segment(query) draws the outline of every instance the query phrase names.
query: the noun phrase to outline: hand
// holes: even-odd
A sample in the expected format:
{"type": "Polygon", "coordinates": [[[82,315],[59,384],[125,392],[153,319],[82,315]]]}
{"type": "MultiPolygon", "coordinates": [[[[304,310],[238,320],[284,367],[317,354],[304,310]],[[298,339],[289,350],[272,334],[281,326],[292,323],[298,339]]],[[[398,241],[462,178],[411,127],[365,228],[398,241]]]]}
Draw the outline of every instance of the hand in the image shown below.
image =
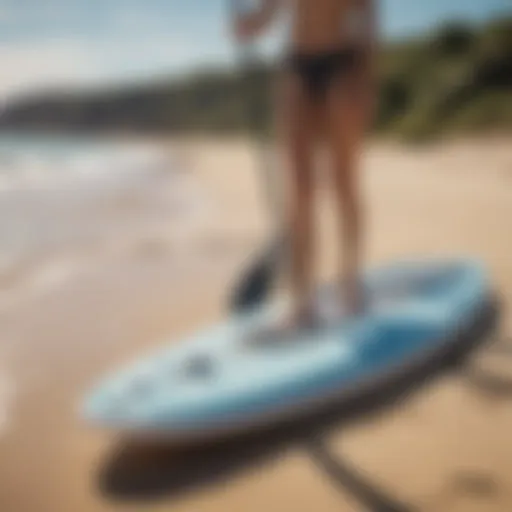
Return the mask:
{"type": "Polygon", "coordinates": [[[240,42],[247,42],[255,38],[259,33],[260,29],[259,25],[253,17],[247,16],[242,17],[238,17],[234,22],[233,27],[233,33],[235,38],[240,42]]]}

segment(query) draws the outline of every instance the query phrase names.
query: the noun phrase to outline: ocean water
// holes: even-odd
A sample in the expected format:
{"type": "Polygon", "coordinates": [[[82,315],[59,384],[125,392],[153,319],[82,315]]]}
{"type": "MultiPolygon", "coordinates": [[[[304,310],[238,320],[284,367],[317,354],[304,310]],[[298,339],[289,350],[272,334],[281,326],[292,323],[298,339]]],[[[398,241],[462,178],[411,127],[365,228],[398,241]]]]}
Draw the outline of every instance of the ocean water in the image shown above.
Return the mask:
{"type": "Polygon", "coordinates": [[[157,240],[161,243],[170,242],[177,233],[201,218],[204,204],[199,188],[191,173],[178,162],[173,147],[160,141],[124,139],[98,139],[75,137],[0,135],[0,309],[24,293],[55,285],[117,252],[128,251],[147,240],[157,240]]]}
{"type": "Polygon", "coordinates": [[[131,141],[127,139],[100,138],[69,136],[0,134],[0,172],[3,188],[12,188],[24,184],[41,185],[44,181],[49,182],[61,175],[69,177],[79,174],[91,174],[103,172],[123,172],[163,164],[162,151],[158,154],[154,145],[149,141],[131,141]]]}

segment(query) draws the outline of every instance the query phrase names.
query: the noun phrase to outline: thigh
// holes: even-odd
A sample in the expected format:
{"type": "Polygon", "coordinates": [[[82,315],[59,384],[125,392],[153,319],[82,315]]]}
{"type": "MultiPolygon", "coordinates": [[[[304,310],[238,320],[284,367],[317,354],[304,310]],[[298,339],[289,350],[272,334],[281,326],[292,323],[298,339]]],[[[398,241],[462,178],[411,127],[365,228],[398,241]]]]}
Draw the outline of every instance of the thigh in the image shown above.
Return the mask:
{"type": "Polygon", "coordinates": [[[314,190],[314,163],[316,144],[318,136],[318,114],[299,78],[292,73],[285,73],[281,78],[278,89],[277,96],[276,122],[278,138],[280,142],[281,156],[283,163],[283,198],[290,211],[295,212],[301,210],[304,215],[308,215],[312,205],[314,190]]]}
{"type": "Polygon", "coordinates": [[[364,139],[372,117],[373,103],[373,93],[362,74],[356,71],[348,75],[339,77],[333,84],[328,93],[325,116],[326,121],[328,141],[331,153],[337,167],[337,174],[341,173],[342,177],[349,178],[354,171],[354,167],[362,150],[364,139]]]}
{"type": "Polygon", "coordinates": [[[299,78],[292,73],[287,73],[282,75],[278,85],[277,98],[276,119],[277,133],[281,146],[293,172],[302,172],[300,168],[310,164],[318,137],[319,127],[319,114],[299,78]]]}

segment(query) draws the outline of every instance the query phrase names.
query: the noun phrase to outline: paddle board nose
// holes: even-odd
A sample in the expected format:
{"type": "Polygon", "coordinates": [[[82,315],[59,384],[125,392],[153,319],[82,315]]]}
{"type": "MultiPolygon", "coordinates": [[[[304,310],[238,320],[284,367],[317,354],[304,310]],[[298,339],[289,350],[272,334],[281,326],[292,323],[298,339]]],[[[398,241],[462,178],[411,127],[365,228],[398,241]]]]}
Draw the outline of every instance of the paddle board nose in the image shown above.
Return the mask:
{"type": "Polygon", "coordinates": [[[149,413],[153,407],[155,391],[158,387],[154,374],[148,370],[144,372],[139,371],[126,381],[121,374],[117,378],[111,379],[99,386],[90,393],[85,401],[82,413],[86,420],[92,422],[105,423],[131,421],[135,416],[141,421],[145,416],[145,410],[149,413]]]}

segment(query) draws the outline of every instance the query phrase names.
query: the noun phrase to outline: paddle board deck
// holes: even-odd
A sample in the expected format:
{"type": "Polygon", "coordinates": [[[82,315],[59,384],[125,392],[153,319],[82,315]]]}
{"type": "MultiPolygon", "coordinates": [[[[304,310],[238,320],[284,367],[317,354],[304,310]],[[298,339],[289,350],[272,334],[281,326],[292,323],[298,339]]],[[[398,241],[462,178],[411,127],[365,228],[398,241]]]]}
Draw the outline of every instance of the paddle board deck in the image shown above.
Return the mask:
{"type": "Polygon", "coordinates": [[[221,324],[164,347],[109,376],[87,395],[81,414],[90,424],[136,435],[164,435],[171,440],[186,441],[219,437],[309,414],[329,402],[341,402],[359,391],[378,386],[397,372],[405,370],[444,349],[463,327],[468,326],[490,295],[488,277],[481,263],[469,260],[403,262],[374,269],[365,276],[365,286],[369,299],[369,309],[359,318],[339,318],[332,287],[326,286],[318,292],[318,307],[325,320],[319,329],[298,332],[292,339],[283,340],[269,328],[279,322],[285,310],[284,306],[271,306],[230,319],[221,324]],[[262,343],[253,341],[263,330],[267,339],[262,343]]]}

